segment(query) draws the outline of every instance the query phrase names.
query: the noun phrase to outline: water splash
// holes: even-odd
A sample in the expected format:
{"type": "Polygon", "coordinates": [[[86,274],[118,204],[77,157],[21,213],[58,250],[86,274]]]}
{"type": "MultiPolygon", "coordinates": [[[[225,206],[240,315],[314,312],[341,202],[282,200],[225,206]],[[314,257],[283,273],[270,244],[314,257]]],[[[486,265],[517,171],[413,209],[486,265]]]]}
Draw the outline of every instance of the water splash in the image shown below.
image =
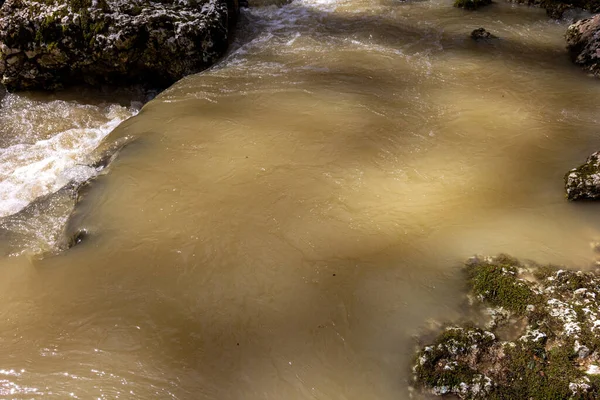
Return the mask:
{"type": "Polygon", "coordinates": [[[5,147],[0,149],[0,218],[19,212],[34,200],[55,192],[71,182],[80,183],[92,178],[100,170],[86,166],[88,156],[113,129],[123,121],[136,113],[136,109],[113,105],[86,105],[58,100],[46,102],[33,100],[9,93],[4,99],[0,111],[0,133],[5,147]]]}

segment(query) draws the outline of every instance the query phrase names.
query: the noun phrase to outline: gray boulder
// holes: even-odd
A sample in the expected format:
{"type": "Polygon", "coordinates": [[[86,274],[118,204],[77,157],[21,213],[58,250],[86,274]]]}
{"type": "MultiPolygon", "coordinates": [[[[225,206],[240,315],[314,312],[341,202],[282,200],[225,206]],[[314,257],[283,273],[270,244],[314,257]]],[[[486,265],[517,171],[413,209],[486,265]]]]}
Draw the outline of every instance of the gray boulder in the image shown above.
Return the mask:
{"type": "Polygon", "coordinates": [[[67,84],[85,83],[92,84],[130,84],[145,83],[155,86],[165,86],[186,75],[208,67],[224,54],[228,44],[229,27],[237,14],[237,0],[7,0],[0,9],[0,75],[2,83],[10,90],[34,89],[55,89],[67,84]]]}
{"type": "Polygon", "coordinates": [[[565,182],[567,197],[569,200],[588,199],[596,200],[600,198],[600,152],[596,152],[588,157],[585,164],[571,170],[565,175],[565,182]]]}
{"type": "Polygon", "coordinates": [[[600,75],[600,13],[590,18],[584,19],[570,25],[565,35],[569,51],[574,62],[585,70],[595,75],[600,75]]]}

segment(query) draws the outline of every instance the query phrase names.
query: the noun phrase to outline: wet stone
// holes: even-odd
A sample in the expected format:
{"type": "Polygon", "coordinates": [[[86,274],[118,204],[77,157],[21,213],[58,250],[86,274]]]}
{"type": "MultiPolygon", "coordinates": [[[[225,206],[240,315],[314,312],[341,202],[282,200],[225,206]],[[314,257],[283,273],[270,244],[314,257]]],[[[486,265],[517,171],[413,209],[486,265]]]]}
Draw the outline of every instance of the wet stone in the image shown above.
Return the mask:
{"type": "Polygon", "coordinates": [[[497,37],[489,32],[485,29],[481,27],[476,29],[472,31],[470,37],[475,40],[477,41],[482,40],[492,39],[496,39],[497,37]]]}
{"type": "Polygon", "coordinates": [[[600,152],[596,152],[589,156],[585,163],[582,165],[569,171],[565,176],[565,186],[567,199],[572,201],[582,199],[595,200],[600,198],[600,152]]]}
{"type": "Polygon", "coordinates": [[[417,353],[413,367],[415,385],[425,391],[435,395],[453,394],[462,399],[537,399],[600,398],[600,377],[594,374],[600,352],[600,276],[593,272],[571,271],[530,263],[523,263],[513,258],[502,255],[495,257],[476,257],[469,260],[465,267],[471,297],[476,300],[472,307],[484,309],[488,319],[496,320],[484,329],[471,322],[446,327],[432,344],[422,347],[417,353]],[[517,336],[509,339],[503,338],[498,333],[515,319],[524,322],[517,336]]]}
{"type": "Polygon", "coordinates": [[[236,18],[238,7],[236,0],[165,0],[157,2],[148,0],[44,0],[7,0],[0,10],[0,41],[3,45],[0,54],[0,79],[9,90],[56,89],[68,84],[145,84],[158,87],[166,86],[189,74],[205,69],[223,55],[228,45],[230,26],[236,18]]]}
{"type": "Polygon", "coordinates": [[[68,244],[68,248],[71,248],[81,243],[86,240],[89,236],[88,230],[84,229],[80,229],[71,237],[68,244]]]}
{"type": "Polygon", "coordinates": [[[574,63],[578,65],[586,71],[596,76],[600,75],[600,15],[594,15],[593,17],[580,20],[569,26],[565,35],[568,50],[574,63]]]}

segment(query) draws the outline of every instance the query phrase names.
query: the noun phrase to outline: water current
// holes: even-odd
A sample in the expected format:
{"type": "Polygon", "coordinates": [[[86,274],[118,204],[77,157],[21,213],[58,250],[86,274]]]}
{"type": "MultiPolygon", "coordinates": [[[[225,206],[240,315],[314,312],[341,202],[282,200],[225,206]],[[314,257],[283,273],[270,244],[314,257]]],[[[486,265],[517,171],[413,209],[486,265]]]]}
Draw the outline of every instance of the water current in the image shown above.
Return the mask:
{"type": "Polygon", "coordinates": [[[508,253],[520,257],[586,269],[595,261],[589,243],[600,238],[600,214],[595,203],[571,204],[564,199],[563,175],[599,148],[600,84],[569,63],[563,37],[568,21],[550,21],[543,10],[500,2],[473,14],[453,8],[449,0],[412,1],[372,0],[296,0],[286,5],[253,4],[243,12],[230,53],[213,68],[179,81],[143,107],[102,93],[7,94],[0,109],[0,398],[13,399],[409,399],[410,361],[419,335],[442,322],[460,319],[464,297],[460,262],[474,254],[508,253]],[[481,25],[501,38],[490,42],[472,42],[468,33],[481,25]],[[65,243],[80,229],[88,233],[83,242],[65,252],[65,243]],[[97,161],[116,148],[122,148],[108,168],[97,161]]]}

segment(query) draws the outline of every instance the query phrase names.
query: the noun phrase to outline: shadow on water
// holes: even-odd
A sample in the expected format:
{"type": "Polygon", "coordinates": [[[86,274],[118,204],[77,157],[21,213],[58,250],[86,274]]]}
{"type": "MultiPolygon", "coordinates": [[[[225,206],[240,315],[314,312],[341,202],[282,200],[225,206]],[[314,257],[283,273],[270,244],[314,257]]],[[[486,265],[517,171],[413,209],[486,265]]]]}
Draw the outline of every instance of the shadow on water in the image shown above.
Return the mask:
{"type": "MultiPolygon", "coordinates": [[[[524,66],[539,73],[526,76],[527,87],[548,87],[547,68],[559,68],[578,89],[585,87],[579,71],[568,63],[565,52],[554,44],[522,43],[512,35],[486,44],[469,40],[470,28],[497,17],[492,12],[468,15],[470,27],[460,31],[389,18],[309,11],[318,23],[315,41],[325,36],[343,39],[349,36],[367,44],[399,49],[413,57],[396,69],[368,68],[383,58],[362,53],[348,59],[365,66],[337,64],[321,70],[295,69],[289,78],[304,83],[308,105],[317,90],[346,105],[343,116],[355,124],[339,128],[333,115],[311,113],[303,122],[302,109],[280,106],[277,127],[269,117],[269,108],[286,100],[272,93],[232,102],[233,111],[193,96],[171,105],[165,101],[190,92],[198,80],[227,81],[229,86],[255,94],[268,83],[245,83],[247,70],[220,77],[211,71],[183,82],[147,106],[140,116],[125,122],[111,138],[136,134],[138,139],[115,160],[114,175],[100,177],[88,191],[76,211],[73,227],[90,227],[91,238],[62,255],[41,261],[28,292],[50,292],[31,301],[53,305],[48,329],[20,346],[34,361],[30,369],[45,372],[55,368],[36,353],[39,346],[64,348],[65,369],[88,363],[92,369],[122,367],[122,378],[133,380],[141,376],[152,386],[167,386],[177,399],[236,399],[295,398],[389,398],[390,386],[404,399],[409,373],[406,368],[413,345],[409,337],[420,330],[426,318],[446,319],[458,316],[460,284],[455,264],[461,255],[440,246],[433,256],[398,234],[393,222],[407,218],[391,206],[368,201],[377,193],[353,193],[360,201],[346,203],[315,217],[305,202],[319,206],[319,198],[337,199],[349,194],[318,175],[302,183],[291,182],[294,171],[316,167],[303,160],[303,149],[294,148],[302,135],[339,134],[323,150],[323,163],[332,163],[334,172],[364,167],[382,152],[409,145],[402,135],[423,135],[423,157],[442,154],[452,135],[471,134],[483,153],[462,156],[485,158],[485,150],[511,143],[493,141],[503,126],[490,128],[475,110],[473,132],[455,132],[441,125],[440,142],[428,138],[418,125],[446,124],[445,116],[429,115],[443,110],[441,97],[455,93],[460,100],[473,96],[514,109],[525,109],[524,127],[532,132],[531,140],[520,140],[514,157],[475,164],[481,168],[470,185],[480,187],[500,173],[517,178],[529,172],[555,179],[564,171],[542,171],[536,166],[545,154],[554,159],[564,158],[565,172],[579,156],[600,145],[600,138],[578,138],[578,126],[566,127],[557,122],[553,131],[544,126],[542,145],[535,120],[564,107],[559,94],[550,94],[543,104],[550,110],[536,115],[536,104],[522,103],[526,97],[510,95],[510,87],[487,88],[487,78],[498,68],[518,67],[512,76],[518,83],[524,66]],[[235,134],[234,127],[251,121],[273,140],[290,143],[271,156],[266,145],[253,142],[252,131],[235,134]],[[468,62],[483,64],[464,80],[436,75],[439,63],[468,62]],[[422,114],[401,115],[403,102],[414,102],[396,95],[413,93],[420,87],[427,88],[422,114]],[[431,75],[412,70],[409,64],[427,49],[433,62],[431,75]],[[392,102],[403,119],[385,123],[377,105],[387,110],[392,102]],[[354,213],[369,235],[354,234],[345,216],[354,213]],[[100,349],[95,366],[78,347],[100,349]],[[227,159],[210,153],[220,146],[232,148],[227,159]],[[167,217],[148,198],[158,205],[179,204],[167,217]],[[257,180],[256,169],[269,156],[269,169],[257,180]],[[411,46],[432,34],[436,38],[433,46],[411,46]],[[165,131],[165,116],[178,120],[177,129],[165,131]],[[173,170],[163,170],[166,163],[177,166],[177,174],[166,178],[173,170]],[[167,180],[177,191],[152,185],[167,180]],[[264,205],[258,211],[239,199],[264,205]],[[389,130],[402,128],[397,137],[390,139],[389,130]],[[210,115],[200,122],[188,116],[210,115]],[[144,181],[143,176],[156,176],[156,182],[144,181]],[[490,129],[481,136],[472,134],[480,129],[490,129]],[[255,228],[270,234],[255,235],[255,228]],[[153,154],[158,142],[164,148],[153,154]],[[377,232],[389,230],[389,237],[377,232]]],[[[521,193],[510,193],[511,187],[493,188],[507,191],[515,206],[530,205],[538,186],[521,193]]],[[[431,211],[444,221],[443,200],[461,199],[464,193],[447,191],[444,199],[431,199],[431,211]]],[[[283,65],[294,65],[296,55],[264,50],[262,56],[283,65]]],[[[420,226],[409,234],[426,242],[437,227],[420,226]]],[[[458,10],[431,10],[433,22],[439,13],[459,20],[466,15],[458,10]]],[[[576,104],[581,113],[593,113],[599,104],[594,101],[576,104]]],[[[33,326],[31,313],[14,318],[22,327],[33,326]]],[[[418,172],[421,155],[401,162],[418,172]]],[[[558,197],[563,189],[548,191],[558,197]]],[[[461,207],[471,207],[468,198],[461,207]]]]}

